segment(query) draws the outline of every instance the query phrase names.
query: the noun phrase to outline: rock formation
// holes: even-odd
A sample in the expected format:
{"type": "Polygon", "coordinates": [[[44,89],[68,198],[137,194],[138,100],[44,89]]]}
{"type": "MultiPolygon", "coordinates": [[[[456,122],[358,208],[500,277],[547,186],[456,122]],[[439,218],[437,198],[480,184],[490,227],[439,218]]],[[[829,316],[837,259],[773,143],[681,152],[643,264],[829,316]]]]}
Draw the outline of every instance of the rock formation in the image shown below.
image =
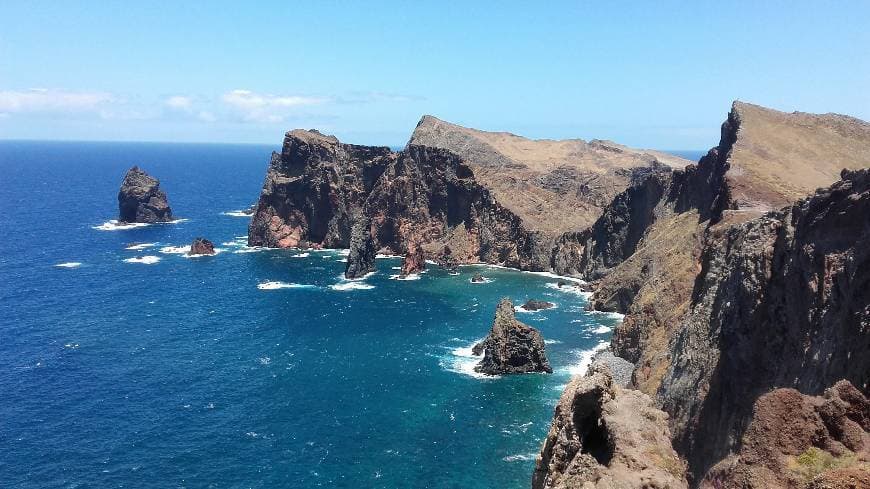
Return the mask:
{"type": "Polygon", "coordinates": [[[597,369],[585,377],[575,377],[566,387],[555,409],[554,419],[537,461],[532,481],[533,489],[600,489],[665,488],[678,489],[687,487],[684,465],[671,446],[666,413],[655,408],[650,397],[638,391],[626,389],[614,385],[607,367],[597,369]]]}
{"type": "Polygon", "coordinates": [[[345,273],[345,278],[354,279],[363,277],[367,274],[375,271],[376,249],[370,231],[371,222],[364,219],[358,219],[354,225],[352,235],[350,242],[350,246],[345,273]]]}
{"type": "Polygon", "coordinates": [[[755,403],[753,418],[743,437],[741,449],[712,468],[701,482],[701,488],[716,489],[726,487],[755,487],[773,489],[782,489],[808,487],[855,488],[870,487],[870,400],[847,381],[840,381],[819,397],[808,396],[789,388],[777,389],[760,397],[755,403]]]}
{"type": "Polygon", "coordinates": [[[473,283],[481,283],[485,282],[485,278],[482,274],[478,273],[476,273],[472,276],[471,281],[473,283]]]}
{"type": "Polygon", "coordinates": [[[133,166],[126,174],[120,188],[118,196],[119,210],[119,216],[118,221],[124,223],[148,223],[167,222],[173,219],[166,195],[159,187],[159,181],[142,170],[137,166],[133,166]]]}
{"type": "Polygon", "coordinates": [[[209,240],[201,237],[197,237],[192,241],[190,252],[189,250],[189,255],[212,255],[216,254],[213,243],[209,240]]]}
{"type": "Polygon", "coordinates": [[[541,300],[529,299],[523,304],[522,309],[529,311],[534,311],[552,308],[554,304],[550,302],[541,300]]]}
{"type": "MultiPolygon", "coordinates": [[[[356,215],[372,220],[371,230],[376,248],[405,256],[416,239],[426,255],[451,267],[463,263],[484,262],[543,272],[551,268],[553,243],[561,233],[592,221],[600,212],[600,206],[591,203],[562,212],[566,200],[605,201],[604,197],[630,180],[633,167],[666,164],[679,165],[689,163],[676,157],[633,150],[610,143],[573,140],[568,142],[534,141],[510,135],[511,144],[496,146],[481,141],[489,136],[503,138],[504,134],[477,132],[473,141],[488,150],[478,151],[452,145],[453,137],[441,130],[430,131],[433,118],[424,116],[406,149],[397,153],[386,148],[341,144],[336,138],[313,131],[295,130],[287,133],[281,153],[274,153],[249,231],[249,246],[294,247],[303,244],[328,248],[347,248],[356,215]],[[520,160],[510,149],[521,142],[529,151],[523,152],[531,160],[520,160]],[[541,155],[558,148],[560,152],[549,158],[541,155]],[[585,172],[590,175],[575,178],[576,174],[585,172]]],[[[450,125],[451,130],[473,131],[450,125]]]]}
{"type": "Polygon", "coordinates": [[[545,344],[539,331],[516,320],[514,307],[509,298],[503,298],[497,307],[491,331],[485,340],[474,346],[473,353],[479,356],[482,352],[484,357],[474,370],[490,375],[536,372],[553,372],[545,355],[545,344]]]}
{"type": "Polygon", "coordinates": [[[403,277],[423,271],[425,268],[425,257],[422,245],[417,240],[411,240],[408,245],[408,250],[403,260],[401,268],[401,276],[403,277]]]}

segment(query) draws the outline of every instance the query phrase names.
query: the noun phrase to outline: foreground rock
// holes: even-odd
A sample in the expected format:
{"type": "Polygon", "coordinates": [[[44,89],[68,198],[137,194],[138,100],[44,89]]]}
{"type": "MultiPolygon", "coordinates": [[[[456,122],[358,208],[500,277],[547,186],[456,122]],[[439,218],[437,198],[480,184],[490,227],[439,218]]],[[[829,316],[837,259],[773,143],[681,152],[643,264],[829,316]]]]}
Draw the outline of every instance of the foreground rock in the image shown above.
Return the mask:
{"type": "Polygon", "coordinates": [[[777,389],[759,398],[755,403],[753,420],[744,434],[740,451],[714,466],[701,483],[701,488],[714,489],[722,487],[755,487],[771,489],[814,487],[846,488],[851,487],[870,487],[870,400],[848,381],[840,381],[819,397],[807,396],[788,388],[777,389]]]}
{"type": "Polygon", "coordinates": [[[532,299],[530,299],[521,306],[523,310],[530,311],[535,311],[552,308],[556,305],[550,302],[532,299]]]}
{"type": "Polygon", "coordinates": [[[532,484],[533,489],[618,489],[665,488],[678,489],[687,487],[684,465],[671,446],[667,414],[655,408],[651,399],[645,394],[613,385],[610,373],[606,368],[598,368],[586,377],[575,377],[565,389],[556,407],[553,421],[536,463],[532,484]]]}
{"type": "Polygon", "coordinates": [[[213,255],[216,253],[213,244],[209,239],[198,237],[193,240],[189,254],[190,255],[213,255]]]}
{"type": "Polygon", "coordinates": [[[369,229],[370,223],[365,220],[358,220],[353,229],[353,234],[350,242],[350,246],[345,273],[345,278],[350,279],[362,278],[367,274],[375,271],[376,249],[369,229]]]}
{"type": "Polygon", "coordinates": [[[172,213],[165,194],[159,187],[159,181],[134,165],[126,174],[119,191],[118,197],[119,207],[119,214],[118,221],[122,223],[148,223],[167,222],[173,219],[172,213]]]}
{"type": "Polygon", "coordinates": [[[514,307],[509,298],[503,298],[497,307],[493,324],[490,333],[486,339],[474,346],[473,353],[479,356],[482,352],[484,357],[474,371],[492,375],[538,372],[553,372],[545,355],[545,344],[539,331],[516,320],[514,307]]]}
{"type": "Polygon", "coordinates": [[[421,272],[425,269],[425,257],[423,248],[419,241],[414,240],[409,243],[408,250],[402,262],[400,275],[404,277],[421,272]]]}

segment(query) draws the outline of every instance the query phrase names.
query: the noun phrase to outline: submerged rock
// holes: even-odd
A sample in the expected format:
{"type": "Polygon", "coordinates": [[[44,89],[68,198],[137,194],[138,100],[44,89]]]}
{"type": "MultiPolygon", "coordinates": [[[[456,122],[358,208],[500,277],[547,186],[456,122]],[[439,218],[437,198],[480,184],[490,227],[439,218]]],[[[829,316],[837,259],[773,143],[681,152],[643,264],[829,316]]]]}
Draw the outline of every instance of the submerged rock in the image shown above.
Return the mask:
{"type": "Polygon", "coordinates": [[[370,221],[363,219],[359,219],[354,225],[350,242],[350,248],[345,273],[345,277],[349,279],[353,279],[362,277],[371,272],[375,272],[375,267],[376,249],[370,231],[370,221]]]}
{"type": "Polygon", "coordinates": [[[545,347],[543,339],[539,331],[516,320],[514,307],[509,298],[503,298],[497,307],[493,324],[490,332],[487,338],[473,347],[474,355],[485,354],[479,365],[475,367],[475,371],[491,375],[536,372],[553,372],[545,355],[545,347]]]}
{"type": "Polygon", "coordinates": [[[213,244],[209,239],[198,237],[193,240],[189,254],[190,255],[213,255],[216,253],[213,244]]]}
{"type": "Polygon", "coordinates": [[[609,370],[603,366],[584,377],[575,377],[565,389],[556,407],[551,427],[537,461],[531,484],[534,489],[554,488],[613,489],[669,488],[674,489],[687,488],[684,465],[671,446],[667,414],[655,408],[650,397],[638,391],[625,389],[614,385],[609,370]]]}
{"type": "Polygon", "coordinates": [[[521,307],[525,310],[530,311],[535,311],[544,309],[548,309],[554,307],[554,304],[550,302],[532,299],[530,299],[521,307]]]}
{"type": "Polygon", "coordinates": [[[425,268],[425,257],[423,248],[418,241],[410,241],[408,247],[408,251],[403,260],[401,271],[401,276],[403,277],[423,271],[425,268]]]}
{"type": "Polygon", "coordinates": [[[485,278],[479,273],[475,273],[473,277],[471,278],[471,282],[476,283],[480,283],[485,282],[485,278]]]}
{"type": "Polygon", "coordinates": [[[159,187],[159,181],[134,165],[126,174],[119,191],[118,197],[119,207],[119,216],[118,221],[124,223],[151,223],[172,221],[173,216],[166,195],[159,187]]]}

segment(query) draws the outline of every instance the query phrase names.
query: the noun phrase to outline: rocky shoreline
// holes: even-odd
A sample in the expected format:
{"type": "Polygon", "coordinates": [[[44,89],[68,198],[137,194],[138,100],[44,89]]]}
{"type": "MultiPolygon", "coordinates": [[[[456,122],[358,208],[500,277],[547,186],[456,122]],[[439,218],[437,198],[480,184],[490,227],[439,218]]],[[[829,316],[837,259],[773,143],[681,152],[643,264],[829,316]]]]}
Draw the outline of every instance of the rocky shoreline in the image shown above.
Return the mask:
{"type": "MultiPolygon", "coordinates": [[[[731,482],[768,487],[795,487],[794,471],[779,465],[764,473],[745,468],[756,457],[782,457],[798,465],[804,453],[767,438],[767,455],[745,451],[760,443],[759,413],[768,392],[791,388],[797,395],[776,395],[784,412],[821,395],[851,399],[833,403],[850,413],[848,444],[834,435],[798,445],[835,458],[851,452],[847,469],[866,475],[870,451],[865,397],[870,381],[870,283],[867,244],[870,239],[870,124],[835,114],[784,113],[736,101],[722,126],[721,142],[695,164],[599,141],[554,144],[456,126],[426,115],[403,151],[345,144],[315,131],[288,131],[281,153],[274,153],[248,233],[250,246],[350,248],[346,276],[355,279],[373,270],[377,252],[404,256],[402,275],[420,272],[428,258],[448,268],[477,262],[586,279],[591,284],[590,308],[626,314],[611,340],[610,349],[596,358],[588,378],[574,379],[563,395],[535,472],[533,487],[727,487],[731,482]],[[591,416],[608,429],[592,435],[577,427],[576,418],[591,416]],[[620,423],[650,435],[640,440],[615,429],[620,423]],[[634,411],[620,409],[621,404],[638,406],[634,411]]],[[[780,429],[802,433],[815,428],[787,418],[780,429]]],[[[826,468],[799,480],[806,488],[831,475],[826,468]]]]}

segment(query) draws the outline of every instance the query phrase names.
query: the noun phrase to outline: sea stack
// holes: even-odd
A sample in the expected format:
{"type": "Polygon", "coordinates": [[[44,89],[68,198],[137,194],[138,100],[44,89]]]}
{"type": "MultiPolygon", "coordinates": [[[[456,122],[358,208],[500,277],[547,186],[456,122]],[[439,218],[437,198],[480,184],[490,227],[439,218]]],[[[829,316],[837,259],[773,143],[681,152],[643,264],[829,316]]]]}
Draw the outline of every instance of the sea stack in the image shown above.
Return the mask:
{"type": "Polygon", "coordinates": [[[535,311],[552,308],[554,304],[550,302],[541,300],[529,299],[521,308],[527,311],[535,311]]]}
{"type": "Polygon", "coordinates": [[[209,239],[198,237],[193,240],[189,254],[190,255],[213,255],[216,253],[213,244],[209,239]]]}
{"type": "Polygon", "coordinates": [[[351,236],[349,253],[345,273],[345,278],[350,279],[360,278],[371,272],[375,272],[375,263],[376,251],[370,230],[370,221],[366,219],[358,219],[353,227],[351,236]]]}
{"type": "Polygon", "coordinates": [[[553,373],[546,356],[544,341],[539,331],[516,320],[514,306],[509,298],[503,298],[497,307],[493,324],[490,333],[486,339],[474,346],[473,353],[478,356],[483,351],[484,357],[479,365],[475,367],[475,371],[491,375],[537,372],[553,373]]]}
{"type": "Polygon", "coordinates": [[[423,249],[418,241],[411,241],[408,246],[408,250],[403,260],[401,271],[401,276],[405,277],[409,275],[421,272],[425,269],[425,258],[423,249]]]}
{"type": "Polygon", "coordinates": [[[119,216],[118,221],[124,223],[148,223],[167,222],[173,219],[166,195],[159,187],[159,181],[142,170],[137,166],[133,166],[127,173],[123,181],[118,195],[119,209],[119,216]]]}

